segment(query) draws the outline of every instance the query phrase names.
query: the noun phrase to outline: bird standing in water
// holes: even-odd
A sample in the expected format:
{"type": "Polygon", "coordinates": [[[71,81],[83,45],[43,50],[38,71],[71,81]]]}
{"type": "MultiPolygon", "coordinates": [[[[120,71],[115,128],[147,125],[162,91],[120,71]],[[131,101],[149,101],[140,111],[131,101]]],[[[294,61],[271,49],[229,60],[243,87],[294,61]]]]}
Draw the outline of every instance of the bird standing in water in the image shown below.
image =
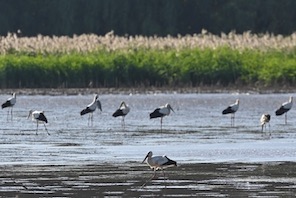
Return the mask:
{"type": "Polygon", "coordinates": [[[126,104],[123,100],[123,103],[122,101],[118,109],[114,112],[112,116],[115,117],[121,116],[122,118],[122,126],[125,127],[125,120],[124,120],[126,115],[129,113],[130,109],[128,105],[126,105],[126,104]]]}
{"type": "Polygon", "coordinates": [[[160,118],[161,128],[162,131],[162,123],[163,117],[168,115],[170,114],[170,110],[172,110],[174,113],[174,111],[170,104],[167,103],[165,106],[162,106],[157,108],[151,113],[150,114],[150,119],[157,118],[161,117],[160,118]]]}
{"type": "MultiPolygon", "coordinates": [[[[266,124],[269,123],[269,122],[271,118],[270,114],[263,114],[261,117],[260,122],[262,127],[262,131],[261,129],[262,133],[264,129],[264,125],[266,130],[266,124]]],[[[270,126],[269,124],[269,128],[270,130],[270,126]]]]}
{"type": "Polygon", "coordinates": [[[275,113],[277,117],[278,116],[285,114],[285,124],[287,124],[287,112],[292,108],[293,104],[293,98],[292,96],[288,99],[290,100],[284,103],[277,109],[275,113]]]}
{"type": "Polygon", "coordinates": [[[231,114],[231,126],[234,126],[235,118],[235,114],[237,111],[239,107],[239,99],[237,99],[235,103],[228,106],[227,108],[222,111],[223,116],[225,114],[231,114]]]}
{"type": "MultiPolygon", "coordinates": [[[[9,107],[11,108],[10,110],[11,118],[12,121],[13,117],[13,107],[16,103],[16,93],[14,93],[13,92],[12,97],[8,98],[2,105],[2,109],[9,107]]],[[[7,119],[8,121],[9,114],[9,110],[7,113],[7,119]]]]}
{"type": "Polygon", "coordinates": [[[88,105],[87,106],[87,107],[80,112],[80,114],[81,116],[89,113],[88,123],[88,125],[90,120],[91,122],[91,126],[93,123],[93,113],[96,109],[97,108],[101,110],[102,111],[101,103],[98,99],[98,95],[96,94],[95,93],[93,101],[88,105]]]}
{"type": "Polygon", "coordinates": [[[45,123],[48,123],[47,119],[44,114],[44,111],[36,111],[30,110],[29,112],[28,119],[31,115],[32,117],[32,121],[36,121],[37,126],[36,131],[36,136],[38,131],[38,126],[39,122],[42,122],[44,125],[46,131],[48,135],[50,135],[46,127],[45,123]]]}

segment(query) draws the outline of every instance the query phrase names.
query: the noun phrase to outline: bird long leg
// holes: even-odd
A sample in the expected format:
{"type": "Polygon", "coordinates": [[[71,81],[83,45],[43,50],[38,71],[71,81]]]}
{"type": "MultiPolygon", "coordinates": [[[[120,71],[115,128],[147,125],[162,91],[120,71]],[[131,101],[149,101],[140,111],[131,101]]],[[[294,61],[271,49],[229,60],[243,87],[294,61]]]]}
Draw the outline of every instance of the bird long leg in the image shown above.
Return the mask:
{"type": "Polygon", "coordinates": [[[88,127],[90,125],[91,115],[92,114],[89,114],[88,119],[88,127]]]}
{"type": "Polygon", "coordinates": [[[154,178],[155,178],[156,174],[156,169],[154,169],[154,175],[153,173],[152,177],[151,177],[140,187],[142,188],[150,181],[154,178]]]}
{"type": "Polygon", "coordinates": [[[122,116],[122,127],[125,128],[125,116],[122,116]]]}
{"type": "Polygon", "coordinates": [[[36,126],[37,124],[36,131],[36,135],[38,135],[38,121],[35,123],[37,123],[36,126]]]}
{"type": "Polygon", "coordinates": [[[91,113],[91,126],[93,126],[93,113],[91,113]]]}
{"type": "Polygon", "coordinates": [[[236,125],[235,124],[235,114],[233,112],[232,117],[232,126],[236,125]]]}
{"type": "Polygon", "coordinates": [[[7,122],[9,119],[9,109],[7,112],[7,122]]]}
{"type": "Polygon", "coordinates": [[[46,123],[43,123],[46,131],[48,135],[50,135],[45,124],[46,123]]]}
{"type": "Polygon", "coordinates": [[[162,130],[162,126],[163,118],[162,116],[160,121],[161,125],[161,132],[162,130]]]}
{"type": "Polygon", "coordinates": [[[163,175],[164,179],[165,178],[165,174],[164,169],[162,169],[163,175]]]}
{"type": "Polygon", "coordinates": [[[13,119],[13,107],[11,107],[11,122],[13,119]]]}
{"type": "Polygon", "coordinates": [[[287,113],[285,113],[285,124],[287,124],[287,113]]]}

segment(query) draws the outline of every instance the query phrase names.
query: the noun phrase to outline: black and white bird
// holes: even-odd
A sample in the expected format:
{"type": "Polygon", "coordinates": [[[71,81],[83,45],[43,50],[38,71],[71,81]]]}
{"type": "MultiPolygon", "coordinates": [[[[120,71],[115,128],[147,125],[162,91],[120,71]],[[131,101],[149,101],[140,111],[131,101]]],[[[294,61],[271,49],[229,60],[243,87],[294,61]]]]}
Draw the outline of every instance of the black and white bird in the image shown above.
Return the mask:
{"type": "Polygon", "coordinates": [[[42,122],[44,125],[46,131],[48,135],[50,135],[46,127],[45,123],[48,123],[48,121],[44,114],[44,111],[36,111],[30,110],[29,112],[28,119],[31,115],[32,119],[32,121],[36,121],[37,126],[36,131],[36,136],[38,131],[38,126],[39,122],[42,122]]]}
{"type": "Polygon", "coordinates": [[[289,99],[289,101],[285,102],[277,109],[275,113],[277,117],[278,116],[285,114],[285,124],[287,124],[287,113],[292,107],[293,103],[293,99],[292,95],[289,99]]]}
{"type": "Polygon", "coordinates": [[[122,101],[118,109],[114,112],[112,116],[115,117],[121,116],[122,118],[122,123],[124,127],[125,125],[125,121],[124,123],[125,116],[129,113],[130,109],[128,105],[125,105],[127,104],[123,101],[122,101]]]}
{"type": "Polygon", "coordinates": [[[170,104],[167,103],[165,106],[161,106],[157,108],[151,113],[150,114],[150,119],[157,118],[161,117],[160,118],[161,128],[162,130],[162,123],[163,117],[168,115],[170,114],[170,110],[172,110],[174,113],[174,111],[170,104]]]}
{"type": "MultiPolygon", "coordinates": [[[[264,125],[266,130],[266,125],[268,122],[268,125],[271,118],[270,114],[263,114],[260,119],[260,121],[262,129],[261,131],[263,132],[264,128],[264,125]]],[[[270,124],[269,127],[270,129],[270,124]]]]}
{"type": "Polygon", "coordinates": [[[93,122],[93,113],[96,109],[96,108],[100,109],[101,112],[102,110],[101,102],[98,99],[98,94],[95,94],[94,97],[93,101],[88,105],[87,106],[87,107],[80,112],[80,114],[81,116],[89,113],[88,124],[90,119],[91,123],[93,122]]]}
{"type": "MultiPolygon", "coordinates": [[[[2,109],[9,107],[11,108],[10,111],[11,117],[11,121],[13,117],[13,107],[16,103],[16,93],[14,93],[13,92],[12,97],[8,98],[2,105],[2,109]]],[[[7,120],[9,116],[9,110],[7,113],[7,120]]]]}
{"type": "Polygon", "coordinates": [[[164,169],[170,167],[172,167],[177,166],[177,162],[168,158],[168,157],[164,155],[165,156],[153,156],[152,150],[151,152],[150,150],[142,162],[143,164],[146,160],[146,162],[150,167],[150,168],[154,170],[154,174],[153,175],[144,185],[149,181],[155,177],[156,175],[156,171],[158,170],[162,170],[164,178],[165,176],[164,169]]]}
{"type": "Polygon", "coordinates": [[[230,105],[225,109],[222,111],[222,114],[231,114],[231,126],[235,126],[234,125],[235,114],[239,108],[239,99],[237,99],[235,103],[230,105]]]}

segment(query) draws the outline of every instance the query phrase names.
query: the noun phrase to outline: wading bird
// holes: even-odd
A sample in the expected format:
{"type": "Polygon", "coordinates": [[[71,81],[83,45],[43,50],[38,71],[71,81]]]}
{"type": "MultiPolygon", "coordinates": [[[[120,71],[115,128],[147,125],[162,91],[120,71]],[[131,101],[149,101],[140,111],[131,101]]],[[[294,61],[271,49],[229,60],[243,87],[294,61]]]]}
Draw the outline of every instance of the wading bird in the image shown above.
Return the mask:
{"type": "Polygon", "coordinates": [[[154,170],[154,174],[153,175],[143,186],[149,181],[153,179],[156,175],[156,170],[162,170],[164,178],[165,176],[164,169],[170,167],[177,166],[177,162],[168,158],[168,157],[164,155],[165,156],[151,156],[154,154],[150,150],[142,162],[143,164],[146,161],[146,162],[150,167],[150,168],[154,170]],[[147,159],[147,162],[146,160],[147,159]]]}
{"type": "Polygon", "coordinates": [[[168,115],[170,114],[170,110],[172,110],[174,112],[173,108],[170,106],[171,105],[167,103],[165,106],[160,106],[162,107],[157,108],[151,113],[150,114],[150,119],[157,118],[161,117],[160,118],[161,128],[162,131],[162,121],[163,117],[168,115]]]}
{"type": "Polygon", "coordinates": [[[235,103],[230,105],[225,109],[222,111],[222,114],[231,114],[231,126],[235,126],[234,125],[235,114],[239,107],[239,99],[237,99],[235,103]]]}
{"type": "Polygon", "coordinates": [[[290,100],[286,102],[281,105],[276,111],[275,113],[277,117],[278,116],[285,114],[285,124],[287,124],[287,112],[292,108],[293,102],[293,98],[292,96],[288,99],[290,100]]]}
{"type": "Polygon", "coordinates": [[[112,116],[115,117],[122,116],[122,124],[124,128],[125,126],[125,121],[124,123],[125,116],[129,113],[130,109],[128,105],[126,105],[126,104],[123,100],[123,103],[122,101],[118,109],[114,112],[112,116]]]}
{"type": "Polygon", "coordinates": [[[32,121],[36,121],[37,126],[36,131],[36,136],[38,131],[38,126],[39,122],[42,122],[44,125],[46,131],[48,135],[50,135],[46,127],[45,123],[48,123],[47,119],[44,114],[44,111],[36,111],[30,110],[29,112],[28,119],[31,115],[32,117],[32,121]]]}
{"type": "MultiPolygon", "coordinates": [[[[269,123],[269,122],[271,118],[270,114],[263,114],[261,117],[260,121],[262,129],[261,131],[263,132],[264,128],[264,125],[266,130],[266,124],[269,123]]],[[[270,124],[269,126],[269,131],[270,129],[270,124]]]]}
{"type": "Polygon", "coordinates": [[[88,105],[87,106],[87,107],[80,112],[80,114],[81,116],[89,113],[88,123],[88,125],[90,120],[92,125],[93,121],[93,112],[97,109],[95,108],[99,108],[102,112],[101,102],[98,100],[98,96],[96,93],[94,96],[93,102],[88,105]]]}
{"type": "MultiPolygon", "coordinates": [[[[10,111],[11,117],[11,121],[13,117],[13,106],[15,105],[16,101],[16,93],[14,93],[13,92],[12,97],[8,98],[7,101],[2,104],[2,109],[9,107],[11,108],[10,111]]],[[[9,111],[8,109],[7,116],[7,121],[9,116],[9,111]]]]}

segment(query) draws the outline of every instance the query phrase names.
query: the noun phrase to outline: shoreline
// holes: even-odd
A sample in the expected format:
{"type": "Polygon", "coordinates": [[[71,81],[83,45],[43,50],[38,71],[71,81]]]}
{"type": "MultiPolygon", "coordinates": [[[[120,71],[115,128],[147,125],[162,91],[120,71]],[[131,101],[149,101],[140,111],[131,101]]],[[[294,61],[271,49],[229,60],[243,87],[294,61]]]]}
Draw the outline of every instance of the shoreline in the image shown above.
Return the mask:
{"type": "Polygon", "coordinates": [[[63,95],[87,95],[95,93],[104,94],[158,94],[163,93],[168,94],[172,93],[187,94],[194,93],[198,94],[209,93],[237,93],[260,94],[273,94],[277,93],[281,94],[288,93],[296,93],[296,87],[264,87],[260,87],[239,86],[241,87],[231,86],[226,87],[218,86],[202,86],[198,87],[124,87],[100,88],[14,88],[0,89],[0,95],[9,94],[15,92],[19,95],[50,95],[54,96],[63,95]]]}

